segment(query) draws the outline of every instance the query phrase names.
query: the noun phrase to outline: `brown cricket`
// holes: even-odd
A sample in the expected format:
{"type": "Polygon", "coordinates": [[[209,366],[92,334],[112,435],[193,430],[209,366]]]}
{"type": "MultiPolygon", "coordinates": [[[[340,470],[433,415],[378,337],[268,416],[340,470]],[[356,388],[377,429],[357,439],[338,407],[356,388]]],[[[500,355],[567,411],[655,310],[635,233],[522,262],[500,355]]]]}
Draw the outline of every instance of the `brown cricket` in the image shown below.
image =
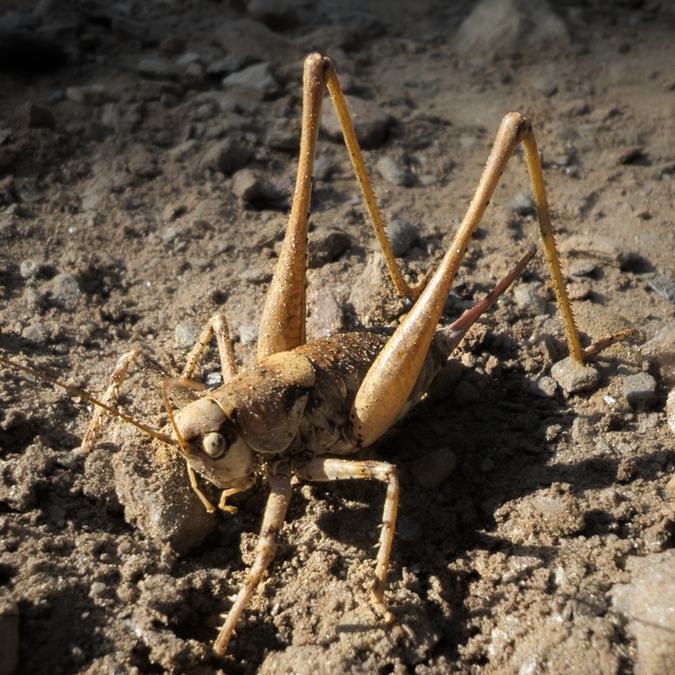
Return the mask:
{"type": "Polygon", "coordinates": [[[543,245],[572,357],[581,362],[631,332],[622,331],[583,349],[566,290],[550,220],[539,154],[529,119],[517,112],[505,115],[477,189],[451,245],[435,272],[413,287],[406,282],[392,253],[334,66],[328,57],[312,53],[305,61],[300,155],[294,199],[282,249],[263,309],[257,351],[257,364],[238,375],[226,320],[222,312],[212,316],[190,354],[179,380],[165,379],[163,395],[172,433],[157,432],[114,407],[118,389],[138,351],[134,350],[120,360],[102,400],[1,355],[0,362],[63,387],[96,405],[96,412],[83,437],[83,447],[91,443],[100,429],[102,413],[114,415],[178,450],[185,459],[191,485],[208,510],[216,510],[198,486],[197,474],[222,490],[219,509],[233,511],[226,498],[252,487],[257,474],[265,476],[271,488],[252,565],[215,641],[213,651],[222,657],[246,606],[274,556],[289,503],[292,476],[307,481],[374,479],[386,483],[386,493],[371,601],[386,623],[397,624],[385,601],[385,587],[399,501],[399,486],[396,467],[383,461],[360,461],[340,458],[372,445],[423,397],[432,380],[471,325],[504,292],[535,254],[532,248],[485,298],[446,328],[436,328],[456,273],[506,164],[521,143],[531,183],[543,245]],[[345,333],[307,343],[305,338],[307,233],[315,152],[322,101],[328,88],[367,209],[396,292],[414,303],[395,330],[345,333]],[[168,391],[173,386],[193,387],[190,378],[214,335],[218,344],[224,384],[215,389],[195,392],[193,401],[174,414],[168,391]]]}

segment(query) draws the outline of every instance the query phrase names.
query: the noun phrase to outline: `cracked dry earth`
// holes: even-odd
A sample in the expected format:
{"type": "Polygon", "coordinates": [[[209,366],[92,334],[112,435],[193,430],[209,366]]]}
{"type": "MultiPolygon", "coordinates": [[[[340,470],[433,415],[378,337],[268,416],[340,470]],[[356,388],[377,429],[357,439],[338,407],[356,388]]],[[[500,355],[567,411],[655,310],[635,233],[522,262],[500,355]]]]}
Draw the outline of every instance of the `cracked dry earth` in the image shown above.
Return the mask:
{"type": "MultiPolygon", "coordinates": [[[[516,1],[383,3],[253,2],[3,3],[0,87],[0,344],[2,351],[93,392],[102,391],[118,357],[135,344],[164,363],[182,363],[199,327],[219,307],[227,313],[241,365],[252,363],[261,304],[276,261],[290,202],[298,147],[302,58],[315,49],[331,55],[358,117],[357,128],[394,247],[411,280],[439,261],[473,193],[502,115],[513,109],[527,113],[534,122],[574,310],[587,341],[633,325],[640,338],[613,346],[595,360],[577,392],[560,361],[567,351],[542,254],[465,339],[421,406],[364,455],[394,462],[400,469],[402,500],[386,598],[415,639],[397,643],[367,602],[384,493],[381,484],[296,485],[275,561],[223,660],[212,657],[209,644],[251,561],[266,495],[264,483],[232,499],[239,514],[208,517],[191,502],[181,465],[130,430],[110,421],[91,454],[77,451],[91,411],[62,392],[3,366],[0,382],[0,673],[608,673],[664,673],[675,668],[673,521],[675,386],[673,178],[675,171],[675,21],[669,2],[562,2],[555,5],[516,1]],[[36,40],[23,49],[7,37],[12,30],[36,40]]],[[[386,279],[344,147],[337,139],[327,100],[320,134],[311,220],[308,289],[311,336],[364,326],[394,324],[405,310],[386,279]]],[[[516,155],[504,175],[446,305],[445,325],[484,294],[538,235],[523,161],[516,155]]],[[[157,377],[135,370],[122,391],[121,405],[156,427],[164,424],[157,377]]],[[[211,353],[199,375],[217,384],[218,360],[211,353]]]]}

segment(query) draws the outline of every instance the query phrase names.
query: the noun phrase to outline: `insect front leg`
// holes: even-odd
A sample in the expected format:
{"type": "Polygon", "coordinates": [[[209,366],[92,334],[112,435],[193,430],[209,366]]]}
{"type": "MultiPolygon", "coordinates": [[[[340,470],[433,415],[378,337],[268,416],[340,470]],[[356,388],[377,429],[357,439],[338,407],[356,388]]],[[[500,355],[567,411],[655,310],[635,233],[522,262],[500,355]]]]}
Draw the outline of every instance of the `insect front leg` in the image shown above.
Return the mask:
{"type": "Polygon", "coordinates": [[[221,365],[222,381],[226,382],[237,374],[237,369],[234,357],[234,353],[228,325],[224,312],[218,311],[208,321],[198,339],[188,355],[185,365],[181,374],[182,379],[190,379],[195,369],[203,357],[213,335],[216,337],[221,365]]]}
{"type": "Polygon", "coordinates": [[[268,480],[270,487],[270,494],[268,498],[258,541],[256,546],[254,561],[247,574],[246,579],[226,617],[225,622],[220,630],[213,647],[214,653],[219,656],[223,656],[237,624],[245,608],[254,592],[260,583],[267,568],[275,556],[278,536],[284,522],[291,496],[291,478],[290,467],[285,463],[275,465],[268,473],[268,480]]]}
{"type": "Polygon", "coordinates": [[[387,623],[395,623],[396,619],[386,606],[384,596],[397,515],[399,499],[399,481],[396,467],[388,463],[375,461],[357,461],[329,458],[317,458],[293,467],[294,472],[299,479],[307,481],[318,481],[322,482],[353,479],[374,479],[387,483],[387,489],[384,506],[374,581],[371,590],[371,601],[377,610],[387,623]]]}

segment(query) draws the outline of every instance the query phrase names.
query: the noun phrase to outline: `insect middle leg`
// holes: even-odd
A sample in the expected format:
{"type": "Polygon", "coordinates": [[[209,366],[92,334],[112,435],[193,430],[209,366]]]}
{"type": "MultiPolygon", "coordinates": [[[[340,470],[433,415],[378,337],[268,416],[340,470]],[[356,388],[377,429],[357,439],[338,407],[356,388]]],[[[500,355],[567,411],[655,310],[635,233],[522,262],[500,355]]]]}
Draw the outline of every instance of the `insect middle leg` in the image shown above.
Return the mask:
{"type": "Polygon", "coordinates": [[[229,611],[216,639],[213,649],[216,654],[221,656],[225,653],[236,626],[243,612],[251,597],[260,583],[267,568],[275,556],[278,536],[284,522],[291,496],[291,477],[290,468],[286,462],[272,467],[268,473],[268,479],[270,490],[259,537],[255,550],[255,559],[248,571],[245,581],[238,594],[233,605],[229,611]]]}
{"type": "Polygon", "coordinates": [[[375,574],[375,580],[371,589],[371,601],[375,607],[387,623],[395,623],[395,617],[386,607],[384,595],[399,503],[399,482],[396,467],[388,463],[376,461],[358,461],[330,458],[317,458],[293,467],[294,472],[299,479],[307,481],[319,481],[323,482],[350,479],[375,479],[386,483],[387,487],[379,543],[375,574]]]}

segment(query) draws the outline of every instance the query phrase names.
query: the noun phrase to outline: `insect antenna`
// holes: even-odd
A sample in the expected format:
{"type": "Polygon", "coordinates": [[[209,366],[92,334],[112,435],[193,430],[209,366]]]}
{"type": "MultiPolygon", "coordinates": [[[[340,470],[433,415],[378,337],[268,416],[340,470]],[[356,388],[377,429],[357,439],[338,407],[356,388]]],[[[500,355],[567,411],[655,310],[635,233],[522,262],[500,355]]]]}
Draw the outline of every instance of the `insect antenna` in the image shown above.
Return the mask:
{"type": "Polygon", "coordinates": [[[43,372],[20,363],[0,353],[0,363],[33,376],[37,379],[59,387],[66,391],[72,396],[88,402],[104,410],[109,414],[119,418],[138,429],[142,432],[167,444],[175,446],[176,442],[170,436],[148,426],[116,408],[112,407],[101,401],[88,392],[80,388],[65,383],[43,372]]]}

